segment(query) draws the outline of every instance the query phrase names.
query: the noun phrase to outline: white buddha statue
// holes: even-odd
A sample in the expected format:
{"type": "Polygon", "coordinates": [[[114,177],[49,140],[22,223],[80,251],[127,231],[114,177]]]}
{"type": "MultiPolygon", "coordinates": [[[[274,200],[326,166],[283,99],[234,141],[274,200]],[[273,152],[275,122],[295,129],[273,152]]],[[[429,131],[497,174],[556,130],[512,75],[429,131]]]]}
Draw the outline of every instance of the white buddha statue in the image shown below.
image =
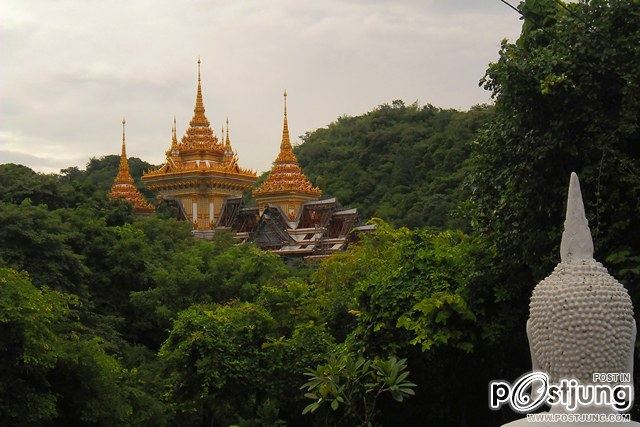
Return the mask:
{"type": "MultiPolygon", "coordinates": [[[[633,360],[636,329],[631,300],[625,288],[609,274],[602,264],[593,259],[593,242],[586,218],[577,174],[571,173],[567,207],[561,246],[561,260],[552,273],[534,288],[530,302],[530,315],[526,329],[529,342],[533,370],[547,373],[552,384],[564,378],[575,378],[582,384],[592,384],[593,373],[628,373],[633,377],[633,360]]],[[[609,426],[640,426],[640,423],[633,422],[561,423],[530,422],[525,418],[504,425],[510,427],[547,425],[551,427],[589,425],[602,427],[609,426]]],[[[551,407],[549,414],[583,413],[588,414],[616,414],[611,406],[597,406],[580,407],[574,412],[559,404],[551,407]]]]}

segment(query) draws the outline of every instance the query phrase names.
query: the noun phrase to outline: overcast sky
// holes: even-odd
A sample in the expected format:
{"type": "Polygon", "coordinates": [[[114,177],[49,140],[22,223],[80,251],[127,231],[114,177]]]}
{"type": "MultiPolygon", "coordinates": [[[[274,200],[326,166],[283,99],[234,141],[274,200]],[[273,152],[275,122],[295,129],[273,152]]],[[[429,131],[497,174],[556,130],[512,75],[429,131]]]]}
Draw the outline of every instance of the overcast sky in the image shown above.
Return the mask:
{"type": "Polygon", "coordinates": [[[0,163],[19,162],[40,171],[55,171],[70,165],[84,166],[90,157],[119,153],[121,118],[127,117],[127,154],[160,164],[169,145],[173,115],[177,117],[179,137],[183,134],[193,113],[196,82],[196,59],[201,56],[204,99],[207,115],[218,135],[225,117],[229,116],[232,142],[242,165],[261,171],[268,169],[278,151],[282,119],[282,91],[288,89],[289,123],[293,138],[328,124],[341,115],[358,115],[393,99],[464,109],[490,100],[489,94],[477,86],[488,63],[496,59],[501,38],[516,39],[521,25],[517,15],[497,0],[428,0],[416,1],[349,0],[147,1],[125,0],[5,0],[0,21],[1,56],[0,61],[0,163]]]}

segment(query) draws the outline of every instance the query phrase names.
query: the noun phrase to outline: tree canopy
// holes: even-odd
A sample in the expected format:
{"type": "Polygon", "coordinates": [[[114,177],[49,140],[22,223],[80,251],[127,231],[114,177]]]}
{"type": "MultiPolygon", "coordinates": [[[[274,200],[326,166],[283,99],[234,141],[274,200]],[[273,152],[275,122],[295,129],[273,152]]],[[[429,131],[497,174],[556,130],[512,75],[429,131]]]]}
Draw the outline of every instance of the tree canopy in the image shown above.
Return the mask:
{"type": "Polygon", "coordinates": [[[466,112],[441,109],[430,105],[420,106],[416,103],[407,105],[398,100],[383,105],[361,116],[340,118],[326,127],[303,135],[303,143],[295,149],[301,165],[310,179],[323,190],[323,195],[336,197],[343,205],[356,207],[365,218],[379,217],[399,226],[459,227],[464,225],[454,213],[468,194],[461,184],[468,171],[465,161],[469,156],[474,136],[483,123],[492,115],[492,107],[478,106],[466,112]]]}

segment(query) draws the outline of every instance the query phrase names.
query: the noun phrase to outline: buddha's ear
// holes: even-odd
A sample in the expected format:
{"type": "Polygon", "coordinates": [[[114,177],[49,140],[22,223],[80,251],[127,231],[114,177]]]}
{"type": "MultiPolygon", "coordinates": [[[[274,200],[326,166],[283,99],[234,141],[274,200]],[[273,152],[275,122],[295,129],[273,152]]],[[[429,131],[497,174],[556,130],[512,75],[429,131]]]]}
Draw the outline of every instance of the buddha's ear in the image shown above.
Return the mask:
{"type": "Polygon", "coordinates": [[[526,325],[526,330],[527,336],[529,343],[530,354],[532,363],[532,371],[538,371],[538,362],[536,359],[532,340],[533,338],[531,330],[531,319],[528,319],[526,325]]]}

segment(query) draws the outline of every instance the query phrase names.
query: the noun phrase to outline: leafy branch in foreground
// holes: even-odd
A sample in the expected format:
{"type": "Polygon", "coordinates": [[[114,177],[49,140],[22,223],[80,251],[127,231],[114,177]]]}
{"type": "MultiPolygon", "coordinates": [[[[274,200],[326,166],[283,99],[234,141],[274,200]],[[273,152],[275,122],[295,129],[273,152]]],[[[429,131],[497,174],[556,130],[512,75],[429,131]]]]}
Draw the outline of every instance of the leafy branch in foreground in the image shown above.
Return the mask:
{"type": "MultiPolygon", "coordinates": [[[[304,374],[310,379],[300,388],[306,391],[305,396],[314,401],[304,408],[303,414],[313,413],[328,405],[338,417],[335,424],[342,425],[350,425],[354,424],[372,426],[376,413],[376,405],[381,395],[388,394],[395,400],[399,402],[415,394],[413,389],[417,385],[407,380],[409,374],[406,363],[406,359],[398,359],[394,356],[384,360],[378,358],[370,360],[349,352],[333,356],[326,364],[322,365],[304,374]]],[[[332,414],[327,413],[327,418],[332,414]]]]}

